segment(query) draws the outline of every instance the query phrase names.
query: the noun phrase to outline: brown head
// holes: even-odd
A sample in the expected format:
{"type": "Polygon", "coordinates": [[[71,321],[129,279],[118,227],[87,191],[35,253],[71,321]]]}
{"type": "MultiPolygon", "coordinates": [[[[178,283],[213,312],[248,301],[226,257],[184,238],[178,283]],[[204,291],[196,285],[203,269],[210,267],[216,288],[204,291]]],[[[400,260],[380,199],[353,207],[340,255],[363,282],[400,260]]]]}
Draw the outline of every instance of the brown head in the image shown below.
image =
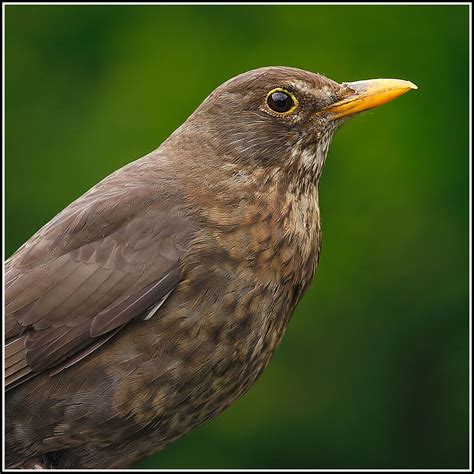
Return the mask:
{"type": "Polygon", "coordinates": [[[277,167],[280,171],[288,170],[294,178],[295,173],[309,183],[317,183],[333,133],[343,121],[355,114],[382,104],[416,87],[409,81],[382,79],[340,84],[321,75],[290,67],[265,67],[244,73],[229,80],[214,90],[186,122],[185,129],[205,136],[205,140],[210,142],[215,154],[225,160],[229,160],[243,167],[277,167]]]}

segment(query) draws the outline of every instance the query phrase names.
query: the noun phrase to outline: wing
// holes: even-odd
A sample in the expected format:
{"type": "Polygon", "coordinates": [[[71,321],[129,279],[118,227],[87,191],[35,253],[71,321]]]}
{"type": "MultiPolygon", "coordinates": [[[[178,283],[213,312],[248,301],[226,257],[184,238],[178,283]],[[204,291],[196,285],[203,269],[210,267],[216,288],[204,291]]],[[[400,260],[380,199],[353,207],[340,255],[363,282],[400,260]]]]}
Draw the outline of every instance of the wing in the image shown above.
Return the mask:
{"type": "Polygon", "coordinates": [[[139,160],[108,177],[72,204],[41,229],[5,263],[5,311],[6,315],[5,376],[6,389],[11,388],[46,369],[55,368],[53,374],[71,365],[95,350],[133,319],[152,315],[181,280],[180,259],[190,241],[192,227],[179,201],[179,192],[173,192],[173,182],[148,169],[148,162],[139,160]]]}

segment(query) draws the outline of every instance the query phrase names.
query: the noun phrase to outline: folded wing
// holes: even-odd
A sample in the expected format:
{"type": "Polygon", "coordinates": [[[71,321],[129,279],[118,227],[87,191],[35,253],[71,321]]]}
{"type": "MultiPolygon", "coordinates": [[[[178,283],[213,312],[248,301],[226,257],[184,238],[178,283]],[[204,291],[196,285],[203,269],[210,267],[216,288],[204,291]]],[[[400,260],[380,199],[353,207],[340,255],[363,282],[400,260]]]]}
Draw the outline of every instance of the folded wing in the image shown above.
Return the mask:
{"type": "Polygon", "coordinates": [[[69,206],[39,231],[6,262],[5,287],[6,314],[5,377],[6,389],[11,388],[45,370],[54,368],[54,374],[83,358],[105,343],[130,321],[154,314],[182,279],[180,261],[190,241],[193,229],[184,211],[180,206],[178,194],[165,187],[166,193],[153,181],[144,178],[139,167],[135,170],[130,166],[107,178],[69,206]]]}

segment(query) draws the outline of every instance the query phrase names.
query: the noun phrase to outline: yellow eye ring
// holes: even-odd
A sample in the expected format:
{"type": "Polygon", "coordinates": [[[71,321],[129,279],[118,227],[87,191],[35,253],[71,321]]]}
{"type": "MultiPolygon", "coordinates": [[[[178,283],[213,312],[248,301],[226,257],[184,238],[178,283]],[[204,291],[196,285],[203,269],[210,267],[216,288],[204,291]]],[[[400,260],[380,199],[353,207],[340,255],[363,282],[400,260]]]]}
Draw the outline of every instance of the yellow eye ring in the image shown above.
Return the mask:
{"type": "Polygon", "coordinates": [[[265,101],[267,106],[271,111],[280,115],[290,115],[295,111],[299,104],[299,102],[295,95],[288,91],[282,88],[275,88],[268,92],[267,96],[265,101]]]}

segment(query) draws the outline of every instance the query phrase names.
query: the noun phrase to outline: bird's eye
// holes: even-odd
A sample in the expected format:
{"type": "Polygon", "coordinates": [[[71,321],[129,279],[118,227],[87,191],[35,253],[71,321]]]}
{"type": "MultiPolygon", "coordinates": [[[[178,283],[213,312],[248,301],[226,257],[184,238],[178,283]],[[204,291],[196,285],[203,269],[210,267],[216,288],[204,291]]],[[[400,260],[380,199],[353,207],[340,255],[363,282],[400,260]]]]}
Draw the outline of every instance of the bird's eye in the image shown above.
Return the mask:
{"type": "Polygon", "coordinates": [[[273,111],[282,114],[288,114],[294,111],[298,105],[298,102],[295,96],[291,93],[283,89],[277,88],[269,92],[266,99],[268,107],[273,111]]]}

